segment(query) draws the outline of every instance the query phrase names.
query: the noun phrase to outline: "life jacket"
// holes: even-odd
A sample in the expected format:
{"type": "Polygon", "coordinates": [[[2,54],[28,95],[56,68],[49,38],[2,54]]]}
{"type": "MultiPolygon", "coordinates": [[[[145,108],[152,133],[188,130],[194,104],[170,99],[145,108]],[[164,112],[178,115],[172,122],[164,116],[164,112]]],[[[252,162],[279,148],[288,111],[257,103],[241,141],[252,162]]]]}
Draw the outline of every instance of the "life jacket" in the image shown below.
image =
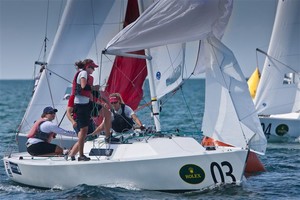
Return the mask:
{"type": "Polygon", "coordinates": [[[124,109],[125,111],[125,104],[121,104],[121,107],[122,111],[121,115],[115,112],[116,111],[112,109],[112,112],[114,116],[114,120],[112,122],[112,129],[117,132],[122,133],[120,132],[125,132],[131,129],[132,129],[134,122],[132,118],[128,118],[125,114],[124,109]]]}
{"type": "Polygon", "coordinates": [[[89,75],[87,77],[87,83],[85,87],[86,88],[81,88],[81,84],[78,84],[77,82],[77,78],[79,74],[82,71],[78,71],[75,75],[75,76],[72,83],[72,94],[77,95],[85,96],[86,97],[90,98],[91,96],[91,88],[93,84],[93,77],[89,75]]]}
{"type": "Polygon", "coordinates": [[[27,136],[27,138],[35,138],[40,139],[46,142],[50,142],[53,137],[56,134],[52,132],[50,133],[46,133],[41,131],[40,129],[40,125],[46,121],[48,121],[48,120],[44,118],[41,118],[35,122],[33,126],[29,132],[27,136]]]}

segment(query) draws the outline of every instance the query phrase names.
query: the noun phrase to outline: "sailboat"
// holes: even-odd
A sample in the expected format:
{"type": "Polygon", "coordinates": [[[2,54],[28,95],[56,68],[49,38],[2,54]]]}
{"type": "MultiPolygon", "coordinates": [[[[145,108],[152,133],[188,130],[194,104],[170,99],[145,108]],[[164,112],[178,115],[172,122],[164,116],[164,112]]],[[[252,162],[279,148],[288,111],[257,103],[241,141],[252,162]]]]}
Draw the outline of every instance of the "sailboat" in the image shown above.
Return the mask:
{"type": "Polygon", "coordinates": [[[300,132],[300,56],[300,1],[287,0],[278,2],[275,20],[267,54],[262,51],[266,56],[266,57],[256,95],[254,101],[264,132],[269,141],[284,141],[299,140],[300,132]]]}
{"type": "Polygon", "coordinates": [[[250,77],[247,82],[250,94],[253,100],[255,97],[256,93],[260,78],[260,72],[258,67],[257,66],[255,70],[250,77]]]}
{"type": "Polygon", "coordinates": [[[48,188],[70,188],[81,184],[109,186],[109,185],[126,186],[148,190],[173,191],[182,191],[201,190],[211,188],[221,184],[241,184],[244,177],[244,170],[249,152],[250,150],[264,155],[266,148],[266,141],[253,105],[244,76],[233,54],[218,38],[222,35],[230,16],[232,7],[232,1],[216,0],[209,1],[175,0],[155,1],[142,13],[138,19],[119,32],[113,39],[109,41],[103,53],[109,55],[128,56],[147,60],[147,69],[150,89],[152,109],[151,110],[155,125],[155,129],[147,130],[136,135],[124,135],[123,142],[112,144],[105,143],[102,136],[92,141],[87,141],[84,148],[84,152],[91,157],[91,161],[81,162],[66,160],[62,157],[33,157],[26,153],[12,153],[4,157],[4,164],[8,177],[16,182],[32,186],[48,188]],[[187,42],[195,42],[199,43],[198,54],[195,60],[196,66],[195,71],[206,73],[205,108],[202,129],[205,135],[233,146],[205,148],[191,136],[178,136],[176,132],[167,134],[163,132],[160,120],[159,100],[183,84],[182,72],[184,66],[185,50],[188,46],[187,42]],[[174,58],[175,65],[165,67],[160,65],[162,54],[159,47],[167,45],[172,50],[168,52],[178,54],[174,58]],[[145,49],[145,55],[133,53],[145,49]]]}

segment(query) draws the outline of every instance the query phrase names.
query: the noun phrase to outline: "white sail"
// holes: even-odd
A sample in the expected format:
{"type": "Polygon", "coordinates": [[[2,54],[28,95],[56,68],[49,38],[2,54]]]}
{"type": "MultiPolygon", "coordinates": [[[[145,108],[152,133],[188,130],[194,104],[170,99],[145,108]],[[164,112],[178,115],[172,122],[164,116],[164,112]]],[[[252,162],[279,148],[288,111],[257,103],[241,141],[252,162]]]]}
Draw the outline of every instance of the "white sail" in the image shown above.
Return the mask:
{"type": "Polygon", "coordinates": [[[223,34],[232,10],[232,0],[225,1],[215,0],[208,1],[202,0],[190,1],[166,0],[164,1],[159,1],[153,4],[145,11],[141,17],[129,26],[124,29],[109,42],[107,46],[107,51],[115,53],[126,52],[131,52],[137,50],[170,44],[183,43],[190,41],[198,40],[207,36],[208,34],[213,33],[216,37],[220,38],[223,34]]]}
{"type": "Polygon", "coordinates": [[[270,43],[263,69],[255,100],[256,108],[260,114],[268,115],[269,114],[280,114],[300,111],[300,1],[296,0],[287,0],[285,1],[278,1],[278,4],[270,43]]]}
{"type": "MultiPolygon", "coordinates": [[[[208,102],[207,115],[212,115],[212,117],[205,117],[204,134],[220,141],[240,147],[245,147],[252,141],[251,147],[253,150],[263,154],[266,148],[266,142],[255,111],[253,103],[249,94],[247,84],[243,75],[231,51],[215,39],[210,45],[201,47],[198,58],[200,59],[201,68],[207,68],[210,64],[214,67],[218,66],[223,67],[222,71],[215,69],[211,69],[207,74],[216,73],[220,74],[213,81],[213,85],[208,84],[209,87],[217,87],[206,90],[215,92],[212,93],[217,95],[212,97],[208,92],[206,102],[208,102]],[[212,52],[212,45],[220,51],[215,61],[217,63],[211,63],[210,57],[216,52],[212,52]],[[217,105],[221,105],[219,109],[214,108],[217,105]],[[221,82],[218,89],[217,82],[221,82]],[[228,91],[232,92],[229,95],[228,91]]],[[[135,50],[151,48],[157,46],[181,42],[205,39],[210,36],[215,34],[220,38],[223,32],[222,27],[224,23],[220,25],[220,17],[225,22],[231,12],[231,2],[219,1],[210,1],[203,4],[203,1],[160,1],[156,4],[153,4],[140,18],[126,28],[121,31],[117,36],[113,38],[107,46],[107,51],[118,54],[135,50]],[[181,29],[177,28],[182,25],[181,29]],[[173,8],[176,8],[174,12],[173,8]]],[[[157,78],[154,72],[152,75],[154,80],[157,78]]],[[[210,75],[207,81],[210,82],[210,75]]]]}
{"type": "MultiPolygon", "coordinates": [[[[219,38],[223,35],[226,26],[232,9],[232,1],[222,1],[216,0],[208,1],[168,1],[158,1],[152,4],[150,8],[145,11],[141,17],[124,29],[109,42],[106,49],[107,53],[118,54],[122,52],[130,52],[141,49],[147,49],[151,48],[150,53],[152,57],[152,64],[153,76],[156,86],[156,97],[160,98],[167,93],[173,90],[181,84],[182,80],[183,68],[185,60],[185,43],[203,38],[212,33],[219,38]],[[152,48],[158,46],[160,48],[152,48]],[[163,45],[168,45],[163,47],[163,45]]],[[[202,67],[205,65],[197,64],[202,67]]],[[[197,72],[202,71],[199,68],[197,72]]]]}
{"type": "MultiPolygon", "coordinates": [[[[91,0],[85,1],[77,0],[73,0],[67,2],[57,33],[54,40],[54,43],[47,61],[48,64],[42,75],[24,116],[19,131],[25,133],[29,130],[33,124],[40,116],[44,107],[48,106],[52,106],[58,109],[56,122],[66,129],[72,129],[71,123],[67,120],[60,121],[64,118],[67,102],[64,97],[68,92],[70,95],[70,88],[75,72],[74,62],[82,60],[88,57],[98,61],[97,56],[97,49],[103,49],[112,36],[122,29],[124,17],[127,1],[101,1],[91,0]]],[[[95,78],[98,84],[101,82],[97,74],[95,78]]],[[[104,59],[103,66],[106,63],[104,59]]],[[[109,63],[111,66],[111,62],[106,62],[109,63]]],[[[109,67],[108,70],[109,75],[109,67]]]]}
{"type": "Polygon", "coordinates": [[[183,76],[185,56],[185,44],[171,44],[173,45],[168,45],[161,47],[153,48],[150,50],[152,58],[151,62],[153,71],[155,90],[156,88],[156,94],[158,99],[169,93],[174,90],[181,84],[183,80],[183,76]]]}
{"type": "Polygon", "coordinates": [[[204,48],[206,51],[206,63],[210,63],[210,65],[207,64],[206,69],[205,109],[202,128],[203,134],[216,140],[232,145],[246,148],[249,142],[252,150],[258,153],[264,154],[266,149],[267,143],[264,134],[260,125],[259,120],[249,93],[248,92],[248,87],[243,74],[232,52],[215,37],[210,37],[208,40],[203,42],[204,48]]]}

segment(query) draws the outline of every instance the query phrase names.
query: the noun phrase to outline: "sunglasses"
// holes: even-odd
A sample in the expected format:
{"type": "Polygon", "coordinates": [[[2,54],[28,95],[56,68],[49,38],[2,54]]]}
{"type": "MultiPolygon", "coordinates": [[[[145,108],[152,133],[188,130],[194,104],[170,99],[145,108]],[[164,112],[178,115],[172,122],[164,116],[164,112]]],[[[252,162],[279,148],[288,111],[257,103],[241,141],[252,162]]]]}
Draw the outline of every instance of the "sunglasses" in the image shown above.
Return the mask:
{"type": "Polygon", "coordinates": [[[119,102],[111,102],[111,104],[117,104],[119,102]]]}
{"type": "Polygon", "coordinates": [[[56,112],[47,112],[49,113],[45,113],[48,114],[56,114],[56,112]]]}
{"type": "Polygon", "coordinates": [[[89,66],[88,68],[90,68],[94,70],[95,70],[93,66],[89,66]]]}

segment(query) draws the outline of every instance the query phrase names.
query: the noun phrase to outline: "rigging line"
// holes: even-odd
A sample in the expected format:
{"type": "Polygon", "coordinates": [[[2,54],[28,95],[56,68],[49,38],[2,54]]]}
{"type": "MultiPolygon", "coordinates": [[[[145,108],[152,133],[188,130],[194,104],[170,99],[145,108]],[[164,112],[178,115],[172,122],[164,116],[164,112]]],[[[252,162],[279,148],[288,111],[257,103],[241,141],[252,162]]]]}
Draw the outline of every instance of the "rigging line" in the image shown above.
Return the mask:
{"type": "Polygon", "coordinates": [[[47,4],[47,8],[46,21],[45,34],[45,38],[47,38],[48,25],[49,13],[49,1],[51,0],[48,0],[47,4]]]}
{"type": "Polygon", "coordinates": [[[99,84],[100,88],[98,89],[101,89],[101,87],[105,87],[107,84],[107,80],[103,80],[103,85],[101,85],[101,71],[103,68],[103,54],[102,52],[100,57],[99,72],[99,84]]]}
{"type": "MultiPolygon", "coordinates": [[[[184,95],[182,95],[183,97],[189,112],[192,118],[195,128],[196,129],[197,129],[197,125],[195,120],[191,112],[190,107],[189,107],[185,98],[184,95]]],[[[184,82],[191,79],[191,76],[194,75],[193,71],[190,75],[184,82]]],[[[181,89],[182,94],[183,94],[183,90],[181,89]]]]}
{"type": "Polygon", "coordinates": [[[67,111],[68,110],[66,110],[63,115],[58,125],[59,127],[63,121],[64,117],[65,118],[67,111]]]}
{"type": "Polygon", "coordinates": [[[256,48],[256,64],[257,68],[259,68],[258,59],[258,52],[256,48]]]}
{"type": "Polygon", "coordinates": [[[43,61],[45,62],[46,61],[47,49],[47,41],[49,41],[47,37],[45,35],[44,44],[44,50],[43,61]]]}
{"type": "Polygon", "coordinates": [[[173,97],[182,86],[184,83],[182,83],[182,84],[173,90],[167,95],[165,97],[165,101],[161,103],[161,106],[168,102],[170,98],[171,99],[173,97]]]}
{"type": "Polygon", "coordinates": [[[197,127],[196,122],[193,116],[189,105],[188,104],[183,91],[182,87],[180,87],[180,90],[182,94],[182,96],[186,106],[191,117],[194,125],[194,127],[197,131],[197,127]]]}
{"type": "Polygon", "coordinates": [[[53,98],[52,91],[50,87],[50,82],[48,78],[48,73],[46,73],[48,69],[47,68],[46,66],[45,71],[46,69],[45,74],[47,82],[48,90],[49,88],[49,92],[51,99],[52,105],[54,108],[54,103],[53,98]]]}
{"type": "Polygon", "coordinates": [[[263,51],[262,50],[257,48],[256,51],[260,52],[261,53],[274,60],[286,67],[292,71],[296,74],[299,74],[299,72],[298,72],[292,68],[288,65],[275,58],[271,56],[267,53],[263,51]]]}
{"type": "Polygon", "coordinates": [[[46,60],[47,48],[47,43],[48,39],[47,36],[48,30],[49,14],[49,1],[51,0],[48,0],[47,4],[46,17],[45,31],[44,44],[44,49],[43,62],[47,61],[46,60]]]}
{"type": "MultiPolygon", "coordinates": [[[[193,75],[195,75],[195,71],[197,68],[201,68],[198,66],[200,61],[199,62],[200,58],[199,57],[200,53],[202,54],[201,50],[202,40],[199,40],[197,54],[197,56],[194,68],[190,75],[188,79],[193,75]]],[[[187,75],[187,68],[185,68],[185,72],[187,75]]],[[[198,72],[198,74],[203,73],[203,72],[198,72]]],[[[205,69],[204,71],[205,74],[205,69]]]]}
{"type": "Polygon", "coordinates": [[[43,58],[43,62],[47,61],[46,60],[47,46],[47,41],[49,41],[47,37],[48,28],[49,14],[49,0],[47,2],[46,14],[45,29],[45,34],[43,44],[42,46],[37,60],[40,60],[41,55],[43,50],[44,50],[43,58]]]}
{"type": "MultiPolygon", "coordinates": [[[[95,50],[96,58],[96,62],[99,63],[98,47],[96,39],[96,30],[95,26],[96,26],[95,22],[95,18],[94,9],[93,10],[94,6],[93,1],[91,0],[91,4],[90,4],[91,6],[92,18],[93,34],[94,38],[95,50]]],[[[99,70],[99,84],[100,86],[101,78],[101,71],[99,68],[98,72],[99,70]]]]}
{"type": "Polygon", "coordinates": [[[135,108],[134,112],[137,112],[145,108],[146,107],[152,106],[151,105],[151,101],[150,101],[148,102],[147,102],[144,104],[140,106],[136,109],[135,108]]]}
{"type": "MultiPolygon", "coordinates": [[[[15,134],[11,136],[11,141],[15,140],[17,145],[18,143],[19,145],[18,137],[21,130],[21,128],[26,122],[26,125],[30,125],[29,124],[25,119],[26,118],[22,118],[23,113],[19,111],[17,119],[22,119],[20,123],[15,127],[14,132],[15,134]]],[[[32,96],[26,95],[24,101],[20,102],[18,105],[20,108],[25,107],[26,107],[27,103],[26,105],[25,102],[30,102],[30,97],[32,96]]],[[[11,144],[7,147],[5,152],[8,152],[9,149],[11,153],[12,150],[18,149],[12,145],[16,143],[9,143],[11,144]]],[[[28,93],[29,95],[32,90],[32,84],[25,84],[27,85],[27,89],[24,91],[27,91],[27,95],[28,93]]],[[[23,109],[18,109],[21,110],[23,109]]]]}
{"type": "MultiPolygon", "coordinates": [[[[64,119],[66,115],[67,111],[68,110],[66,110],[63,115],[59,123],[58,122],[58,126],[60,126],[64,119]]],[[[60,146],[64,146],[62,144],[63,142],[62,137],[63,136],[58,134],[59,138],[60,138],[59,143],[60,146]]],[[[58,120],[58,119],[57,118],[57,120],[58,120]]]]}
{"type": "Polygon", "coordinates": [[[45,69],[46,69],[50,72],[54,74],[60,78],[70,83],[71,83],[73,82],[69,80],[60,75],[55,72],[51,70],[46,67],[45,69]]]}
{"type": "Polygon", "coordinates": [[[147,70],[147,66],[145,65],[144,65],[138,74],[133,78],[131,82],[134,82],[140,75],[140,73],[141,75],[144,70],[147,70]]]}

